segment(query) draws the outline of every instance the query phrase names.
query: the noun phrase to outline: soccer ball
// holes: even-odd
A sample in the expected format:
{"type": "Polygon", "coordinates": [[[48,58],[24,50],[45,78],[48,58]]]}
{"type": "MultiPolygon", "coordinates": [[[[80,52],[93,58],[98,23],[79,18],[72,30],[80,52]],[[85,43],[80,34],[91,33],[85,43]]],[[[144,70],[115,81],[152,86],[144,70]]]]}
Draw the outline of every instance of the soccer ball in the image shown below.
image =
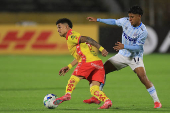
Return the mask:
{"type": "Polygon", "coordinates": [[[53,109],[57,107],[59,105],[55,105],[54,106],[53,101],[58,98],[57,95],[53,94],[47,94],[44,98],[43,102],[45,107],[50,108],[48,109],[53,109]]]}

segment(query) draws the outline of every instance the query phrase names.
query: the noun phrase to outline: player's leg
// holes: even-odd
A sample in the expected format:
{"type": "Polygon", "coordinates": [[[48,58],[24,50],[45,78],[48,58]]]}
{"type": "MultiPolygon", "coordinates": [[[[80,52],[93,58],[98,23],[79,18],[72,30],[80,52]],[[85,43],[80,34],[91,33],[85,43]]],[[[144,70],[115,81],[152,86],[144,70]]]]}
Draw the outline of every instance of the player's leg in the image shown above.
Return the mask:
{"type": "MultiPolygon", "coordinates": [[[[118,53],[119,54],[117,54],[114,56],[110,58],[104,63],[105,75],[105,80],[106,82],[106,75],[111,72],[122,69],[123,68],[128,66],[129,65],[125,64],[124,60],[125,61],[123,56],[122,55],[118,53]]],[[[105,81],[104,84],[102,84],[101,83],[100,88],[102,91],[105,84],[105,81]]]]}
{"type": "MultiPolygon", "coordinates": [[[[116,70],[117,70],[114,65],[109,61],[111,60],[108,60],[104,63],[105,75],[104,83],[101,83],[100,86],[100,90],[103,91],[103,88],[105,84],[106,80],[106,74],[107,74],[116,70]]],[[[84,103],[92,104],[91,103],[99,104],[102,102],[96,98],[97,97],[93,96],[89,99],[83,100],[84,103]]]]}
{"type": "MultiPolygon", "coordinates": [[[[100,102],[100,101],[104,101],[103,107],[102,105],[99,109],[109,109],[107,108],[111,107],[112,103],[110,99],[106,96],[104,92],[99,89],[100,83],[104,83],[105,72],[104,67],[102,61],[96,61],[92,63],[94,64],[93,67],[96,67],[94,69],[90,74],[87,79],[91,84],[90,85],[90,90],[91,94],[95,99],[96,97],[96,100],[100,102]]],[[[85,103],[87,103],[86,101],[85,103]]]]}
{"type": "Polygon", "coordinates": [[[109,58],[104,64],[105,74],[104,85],[102,82],[100,85],[100,90],[102,91],[106,81],[106,75],[109,73],[117,70],[117,69],[113,64],[115,63],[111,60],[110,62],[109,58]]]}
{"type": "Polygon", "coordinates": [[[92,81],[91,86],[90,84],[90,89],[91,95],[98,99],[99,100],[104,102],[104,104],[99,108],[97,109],[107,109],[111,107],[112,105],[112,101],[106,96],[104,92],[99,89],[100,83],[101,82],[96,81],[92,81]]]}
{"type": "Polygon", "coordinates": [[[145,69],[144,67],[139,67],[135,68],[134,72],[136,73],[140,80],[145,86],[147,90],[153,99],[155,105],[154,108],[161,108],[162,106],[157,95],[156,89],[155,88],[151,81],[149,80],[146,74],[145,69]]]}
{"type": "Polygon", "coordinates": [[[122,61],[120,60],[121,56],[120,58],[118,54],[110,58],[104,63],[105,75],[104,83],[101,83],[100,86],[100,90],[103,90],[104,84],[105,86],[106,79],[106,75],[111,72],[115,71],[119,69],[119,70],[124,67],[125,67],[127,66],[120,64],[122,63],[117,62],[117,60],[122,61]],[[115,66],[116,64],[116,68],[115,66]]]}
{"type": "Polygon", "coordinates": [[[71,94],[75,88],[77,84],[80,80],[84,78],[85,77],[72,75],[68,81],[68,83],[66,87],[66,91],[65,95],[59,98],[55,99],[54,103],[53,101],[54,105],[58,105],[65,101],[72,99],[71,98],[71,94]]]}
{"type": "MultiPolygon", "coordinates": [[[[129,65],[127,65],[122,61],[124,61],[124,57],[121,56],[123,55],[117,54],[116,55],[110,58],[104,63],[105,75],[104,83],[101,83],[100,86],[100,90],[103,91],[103,88],[105,84],[106,80],[106,75],[111,72],[122,69],[123,68],[127,66],[129,65]]],[[[90,103],[100,104],[100,101],[96,98],[94,96],[89,99],[83,100],[84,104],[85,103],[92,104],[90,103]]]]}
{"type": "Polygon", "coordinates": [[[154,104],[155,104],[154,108],[161,108],[162,106],[158,98],[157,93],[154,86],[150,80],[148,78],[146,74],[145,68],[144,67],[143,60],[140,58],[132,58],[134,59],[129,59],[127,60],[128,64],[137,75],[140,80],[145,86],[147,90],[153,99],[154,100],[154,104]]]}

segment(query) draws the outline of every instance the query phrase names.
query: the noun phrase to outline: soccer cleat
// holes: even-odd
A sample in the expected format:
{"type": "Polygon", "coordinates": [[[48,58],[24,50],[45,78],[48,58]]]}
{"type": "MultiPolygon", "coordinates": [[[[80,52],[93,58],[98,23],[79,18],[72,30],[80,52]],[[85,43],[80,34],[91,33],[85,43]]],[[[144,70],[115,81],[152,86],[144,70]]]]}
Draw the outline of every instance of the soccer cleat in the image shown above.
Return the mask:
{"type": "Polygon", "coordinates": [[[108,109],[112,106],[112,102],[109,98],[108,100],[106,100],[102,106],[97,109],[108,109]]]}
{"type": "Polygon", "coordinates": [[[82,101],[85,103],[92,104],[90,103],[100,104],[102,102],[100,101],[96,98],[94,96],[89,99],[85,100],[82,101]]]}
{"type": "Polygon", "coordinates": [[[71,99],[71,94],[68,93],[63,96],[54,100],[53,104],[56,105],[58,105],[65,101],[67,101],[71,99]]]}
{"type": "Polygon", "coordinates": [[[162,106],[163,105],[159,102],[155,102],[154,105],[155,105],[154,108],[161,108],[162,106]]]}

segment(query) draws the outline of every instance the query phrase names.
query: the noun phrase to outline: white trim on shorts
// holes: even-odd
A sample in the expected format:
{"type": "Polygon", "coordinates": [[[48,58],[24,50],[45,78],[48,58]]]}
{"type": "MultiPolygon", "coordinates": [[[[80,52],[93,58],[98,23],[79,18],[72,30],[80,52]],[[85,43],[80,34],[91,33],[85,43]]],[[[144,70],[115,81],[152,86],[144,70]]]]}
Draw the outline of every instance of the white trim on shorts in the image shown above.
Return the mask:
{"type": "Polygon", "coordinates": [[[112,58],[107,59],[118,69],[116,70],[119,70],[128,66],[130,66],[132,70],[135,70],[135,68],[140,67],[144,67],[144,64],[142,58],[137,57],[135,58],[126,57],[122,55],[119,53],[117,54],[116,55],[111,57],[112,58]]]}

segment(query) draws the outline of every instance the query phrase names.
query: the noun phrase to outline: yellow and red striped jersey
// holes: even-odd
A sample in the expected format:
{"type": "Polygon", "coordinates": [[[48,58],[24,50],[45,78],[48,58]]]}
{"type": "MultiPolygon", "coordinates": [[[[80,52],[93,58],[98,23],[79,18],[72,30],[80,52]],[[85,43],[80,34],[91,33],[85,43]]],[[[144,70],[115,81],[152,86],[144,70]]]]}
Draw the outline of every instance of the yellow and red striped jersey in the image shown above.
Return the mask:
{"type": "Polygon", "coordinates": [[[76,32],[77,31],[72,31],[72,29],[70,29],[67,34],[66,36],[67,44],[69,51],[74,58],[79,62],[90,62],[94,61],[101,60],[97,55],[95,51],[93,50],[91,45],[87,43],[79,43],[79,40],[81,36],[80,33],[76,32]]]}

